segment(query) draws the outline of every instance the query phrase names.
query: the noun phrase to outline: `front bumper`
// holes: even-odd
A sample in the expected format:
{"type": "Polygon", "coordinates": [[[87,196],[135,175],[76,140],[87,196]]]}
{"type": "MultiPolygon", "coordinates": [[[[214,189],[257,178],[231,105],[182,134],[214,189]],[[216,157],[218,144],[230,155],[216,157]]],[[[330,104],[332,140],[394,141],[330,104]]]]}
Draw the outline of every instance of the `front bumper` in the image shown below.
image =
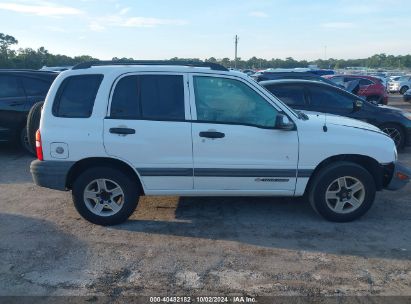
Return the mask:
{"type": "Polygon", "coordinates": [[[30,169],[33,179],[34,183],[39,186],[52,189],[59,190],[67,191],[66,185],[67,177],[70,170],[74,163],[69,161],[43,161],[35,160],[31,162],[30,169]]]}
{"type": "Polygon", "coordinates": [[[385,188],[388,190],[392,190],[392,191],[401,189],[402,188],[411,180],[411,169],[400,163],[396,162],[395,164],[394,162],[394,166],[392,174],[391,179],[388,184],[385,188]]]}

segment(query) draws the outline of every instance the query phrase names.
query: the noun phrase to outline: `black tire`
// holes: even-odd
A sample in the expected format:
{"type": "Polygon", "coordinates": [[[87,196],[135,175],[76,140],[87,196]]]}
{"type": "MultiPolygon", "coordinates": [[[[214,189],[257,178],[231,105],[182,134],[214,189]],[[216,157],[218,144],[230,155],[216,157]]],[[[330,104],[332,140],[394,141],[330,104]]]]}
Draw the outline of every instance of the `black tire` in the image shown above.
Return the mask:
{"type": "Polygon", "coordinates": [[[355,220],[365,214],[371,207],[374,201],[376,192],[376,188],[374,179],[368,171],[362,167],[354,163],[341,161],[332,164],[324,168],[314,177],[308,197],[312,207],[318,213],[327,220],[335,222],[347,222],[355,220]],[[354,178],[362,183],[363,187],[361,195],[363,195],[363,201],[356,209],[348,203],[344,205],[348,208],[342,213],[336,212],[328,205],[326,197],[327,189],[333,185],[337,179],[343,177],[354,178]],[[353,211],[349,212],[349,208],[353,209],[353,211]]]}
{"type": "Polygon", "coordinates": [[[35,137],[36,133],[39,128],[40,121],[41,115],[41,110],[44,103],[45,102],[38,102],[33,105],[28,114],[27,118],[27,122],[26,126],[29,145],[30,145],[32,150],[34,151],[36,150],[35,143],[35,137]]]}
{"type": "Polygon", "coordinates": [[[381,125],[379,128],[387,134],[393,139],[398,150],[400,150],[404,148],[405,144],[405,132],[401,126],[396,124],[388,123],[387,124],[381,125]]]}
{"type": "Polygon", "coordinates": [[[139,189],[137,181],[134,180],[125,174],[120,170],[109,167],[94,167],[96,168],[91,168],[85,171],[76,178],[73,184],[72,193],[73,201],[76,209],[83,218],[95,224],[101,225],[103,226],[119,224],[127,220],[129,216],[133,213],[137,206],[139,197],[139,189]],[[104,216],[93,213],[87,206],[93,203],[93,201],[84,199],[84,194],[88,185],[98,179],[106,179],[115,183],[120,187],[124,195],[124,199],[121,200],[122,204],[119,211],[112,215],[104,216]]]}
{"type": "Polygon", "coordinates": [[[20,146],[27,152],[34,156],[36,155],[36,150],[32,148],[31,144],[30,144],[28,136],[26,127],[23,127],[20,132],[19,137],[20,146]]]}
{"type": "Polygon", "coordinates": [[[408,86],[404,86],[399,90],[401,91],[399,91],[401,95],[405,95],[403,94],[410,88],[408,86]]]}

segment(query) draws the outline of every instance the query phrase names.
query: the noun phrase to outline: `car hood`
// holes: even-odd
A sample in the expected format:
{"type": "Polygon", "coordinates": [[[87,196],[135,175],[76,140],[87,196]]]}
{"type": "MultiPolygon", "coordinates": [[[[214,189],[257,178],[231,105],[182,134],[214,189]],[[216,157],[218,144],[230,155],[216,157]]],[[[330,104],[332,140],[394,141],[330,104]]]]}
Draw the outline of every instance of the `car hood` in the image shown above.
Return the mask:
{"type": "Polygon", "coordinates": [[[384,134],[385,136],[385,133],[383,132],[377,127],[368,123],[359,120],[341,116],[325,113],[305,111],[304,112],[308,117],[310,119],[317,120],[321,120],[328,125],[337,125],[342,126],[362,129],[375,132],[384,134]]]}

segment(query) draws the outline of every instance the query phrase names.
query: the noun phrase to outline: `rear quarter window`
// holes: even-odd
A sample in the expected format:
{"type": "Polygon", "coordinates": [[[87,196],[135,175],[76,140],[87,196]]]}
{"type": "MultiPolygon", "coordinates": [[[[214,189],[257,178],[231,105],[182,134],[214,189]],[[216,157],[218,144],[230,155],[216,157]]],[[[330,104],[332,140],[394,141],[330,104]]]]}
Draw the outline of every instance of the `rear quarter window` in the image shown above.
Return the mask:
{"type": "Polygon", "coordinates": [[[91,116],[96,96],[104,75],[96,74],[84,75],[70,76],[63,80],[57,92],[53,105],[53,115],[58,117],[79,118],[87,118],[91,116]]]}

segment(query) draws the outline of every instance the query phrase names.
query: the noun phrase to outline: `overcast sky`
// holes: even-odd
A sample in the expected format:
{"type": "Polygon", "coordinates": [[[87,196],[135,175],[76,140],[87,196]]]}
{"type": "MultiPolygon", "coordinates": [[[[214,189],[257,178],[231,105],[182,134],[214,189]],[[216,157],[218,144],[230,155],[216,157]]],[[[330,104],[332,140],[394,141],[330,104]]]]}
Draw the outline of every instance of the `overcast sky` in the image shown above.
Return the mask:
{"type": "Polygon", "coordinates": [[[64,0],[58,1],[44,0],[26,0],[4,1],[0,0],[0,32],[14,36],[19,42],[19,47],[29,47],[36,48],[43,46],[51,52],[73,56],[87,54],[102,59],[110,59],[114,57],[133,57],[137,59],[165,59],[173,57],[207,58],[212,56],[217,58],[234,57],[234,35],[239,34],[239,57],[246,59],[255,56],[269,59],[274,58],[316,59],[325,57],[325,45],[327,57],[340,58],[362,58],[378,53],[384,53],[396,55],[411,53],[411,45],[410,0],[143,0],[64,0]]]}

